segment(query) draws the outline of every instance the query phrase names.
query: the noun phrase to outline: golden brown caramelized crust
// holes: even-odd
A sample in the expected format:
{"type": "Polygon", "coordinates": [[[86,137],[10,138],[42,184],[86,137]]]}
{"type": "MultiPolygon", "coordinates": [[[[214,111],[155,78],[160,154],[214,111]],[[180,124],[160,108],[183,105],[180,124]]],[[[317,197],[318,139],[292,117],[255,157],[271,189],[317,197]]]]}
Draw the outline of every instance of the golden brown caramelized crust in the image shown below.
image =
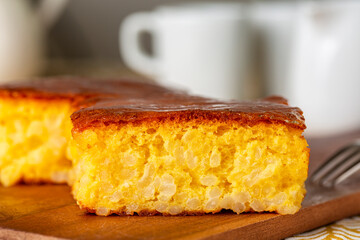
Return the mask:
{"type": "Polygon", "coordinates": [[[97,102],[94,106],[80,110],[72,114],[71,118],[74,125],[74,131],[82,131],[89,127],[111,124],[120,124],[130,122],[134,123],[144,121],[163,121],[170,120],[173,122],[179,122],[193,120],[201,122],[212,120],[223,122],[236,121],[251,126],[261,122],[268,123],[276,123],[283,124],[300,129],[305,129],[304,119],[301,110],[296,107],[289,107],[285,99],[280,97],[273,97],[262,99],[263,100],[238,102],[232,101],[218,101],[210,99],[190,96],[185,94],[177,95],[169,95],[167,96],[153,96],[147,99],[138,99],[134,98],[130,99],[108,99],[97,102]]]}
{"type": "Polygon", "coordinates": [[[28,98],[49,100],[54,99],[71,99],[76,109],[85,108],[74,113],[71,118],[76,130],[83,130],[94,125],[112,123],[133,122],[145,120],[153,120],[160,121],[166,118],[179,121],[184,120],[199,119],[199,121],[212,119],[216,120],[239,121],[249,125],[253,125],[259,122],[278,123],[301,129],[306,129],[302,112],[298,107],[289,107],[285,98],[275,96],[256,101],[246,101],[242,102],[230,101],[218,101],[211,99],[189,95],[184,92],[167,88],[148,81],[129,79],[96,79],[76,77],[55,77],[51,78],[37,79],[31,82],[5,85],[0,88],[0,98],[28,98]]]}
{"type": "Polygon", "coordinates": [[[35,79],[31,81],[12,84],[2,85],[0,88],[0,98],[24,98],[42,100],[70,99],[75,107],[79,108],[91,105],[99,101],[108,99],[109,98],[133,98],[131,97],[141,98],[156,95],[166,95],[170,90],[148,81],[132,79],[97,79],[67,76],[66,76],[61,77],[43,78],[35,79]]]}

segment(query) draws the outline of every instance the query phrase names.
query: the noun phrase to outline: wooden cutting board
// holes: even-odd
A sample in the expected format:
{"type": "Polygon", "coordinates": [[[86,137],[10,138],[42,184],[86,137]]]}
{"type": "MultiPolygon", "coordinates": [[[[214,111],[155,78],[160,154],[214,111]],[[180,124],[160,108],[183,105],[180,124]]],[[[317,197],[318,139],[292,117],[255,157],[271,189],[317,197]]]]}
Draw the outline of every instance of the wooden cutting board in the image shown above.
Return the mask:
{"type": "Polygon", "coordinates": [[[0,239],[53,239],[50,237],[78,239],[280,239],[318,227],[340,219],[360,213],[360,189],[354,193],[344,192],[340,194],[335,192],[321,195],[309,193],[304,203],[304,208],[296,214],[283,216],[271,213],[264,213],[260,214],[252,213],[238,215],[228,212],[213,215],[168,217],[158,216],[141,217],[137,216],[119,216],[101,217],[85,213],[78,208],[71,196],[69,187],[62,186],[41,185],[43,186],[19,186],[8,188],[0,188],[0,229],[0,239]]]}
{"type": "MultiPolygon", "coordinates": [[[[66,186],[43,185],[39,186],[26,186],[22,185],[8,188],[0,188],[0,239],[56,239],[60,238],[79,239],[280,239],[318,227],[349,216],[360,214],[360,183],[356,180],[345,184],[335,189],[319,189],[307,184],[308,193],[303,203],[303,207],[297,214],[283,216],[272,213],[251,213],[238,215],[228,212],[213,215],[168,217],[158,216],[117,216],[101,217],[86,213],[78,208],[70,193],[70,188],[66,186]]],[[[314,161],[314,157],[323,157],[320,153],[325,153],[314,147],[312,151],[312,161],[310,168],[319,164],[314,161]]],[[[331,154],[328,146],[334,146],[333,151],[340,146],[320,141],[327,149],[326,153],[331,154]]],[[[312,144],[316,146],[316,140],[312,144]]]]}

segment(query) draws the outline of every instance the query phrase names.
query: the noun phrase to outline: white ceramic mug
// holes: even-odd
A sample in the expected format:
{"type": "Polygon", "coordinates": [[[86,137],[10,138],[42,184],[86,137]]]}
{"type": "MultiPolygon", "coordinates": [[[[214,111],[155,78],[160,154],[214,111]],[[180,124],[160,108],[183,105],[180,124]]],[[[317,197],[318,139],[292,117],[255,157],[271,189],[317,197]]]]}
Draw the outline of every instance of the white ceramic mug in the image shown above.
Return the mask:
{"type": "Polygon", "coordinates": [[[299,17],[294,38],[294,52],[292,56],[291,74],[289,80],[290,86],[289,90],[290,102],[302,108],[307,122],[308,134],[315,136],[335,134],[360,128],[360,5],[360,1],[334,1],[308,2],[301,5],[299,17]]]}
{"type": "Polygon", "coordinates": [[[21,80],[39,74],[44,64],[45,52],[45,29],[53,24],[64,8],[68,0],[41,0],[36,7],[31,5],[31,1],[27,0],[0,0],[0,82],[6,82],[16,80],[21,80]]]}
{"type": "Polygon", "coordinates": [[[151,12],[143,12],[135,13],[127,17],[120,28],[120,47],[123,59],[128,66],[139,72],[159,80],[163,83],[185,87],[193,93],[223,99],[241,99],[251,97],[253,93],[249,93],[247,73],[249,58],[249,33],[243,5],[238,3],[192,3],[188,4],[160,7],[151,12]],[[139,40],[142,32],[149,32],[153,38],[153,44],[154,56],[150,56],[144,52],[139,40]]]}

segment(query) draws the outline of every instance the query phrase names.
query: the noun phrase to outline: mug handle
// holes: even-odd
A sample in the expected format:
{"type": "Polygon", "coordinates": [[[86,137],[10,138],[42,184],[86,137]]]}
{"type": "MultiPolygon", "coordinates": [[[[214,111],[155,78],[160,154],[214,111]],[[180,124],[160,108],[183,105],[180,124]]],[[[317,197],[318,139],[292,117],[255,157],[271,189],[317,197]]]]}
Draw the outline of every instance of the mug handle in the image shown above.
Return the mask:
{"type": "Polygon", "coordinates": [[[146,53],[141,46],[140,39],[140,33],[147,32],[151,34],[155,33],[154,21],[154,17],[152,13],[144,12],[138,12],[130,15],[125,19],[120,27],[119,34],[119,47],[124,61],[128,66],[134,70],[154,78],[157,75],[158,63],[156,58],[146,53]]]}

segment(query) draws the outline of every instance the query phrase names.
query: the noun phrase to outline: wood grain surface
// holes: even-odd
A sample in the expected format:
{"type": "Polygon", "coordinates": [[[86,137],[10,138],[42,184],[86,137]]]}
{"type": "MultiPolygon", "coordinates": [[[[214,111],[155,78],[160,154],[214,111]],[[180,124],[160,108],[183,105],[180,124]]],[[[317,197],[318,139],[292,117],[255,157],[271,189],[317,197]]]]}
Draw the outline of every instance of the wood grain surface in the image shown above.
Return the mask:
{"type": "MultiPolygon", "coordinates": [[[[59,185],[53,185],[27,186],[23,185],[7,188],[0,187],[0,239],[75,239],[280,239],[318,227],[349,216],[360,214],[360,184],[356,180],[334,189],[323,189],[307,184],[308,193],[301,209],[297,214],[283,216],[272,213],[251,213],[238,215],[228,212],[213,215],[168,217],[158,216],[117,216],[101,217],[86,213],[78,208],[70,193],[70,187],[59,185]]],[[[329,152],[334,151],[340,146],[339,138],[345,143],[358,136],[353,134],[351,138],[343,137],[332,139],[338,144],[331,144],[330,138],[325,141],[318,140],[310,141],[312,151],[310,167],[320,165],[320,158],[324,158],[329,152]],[[330,149],[329,146],[337,146],[330,149]]]]}

